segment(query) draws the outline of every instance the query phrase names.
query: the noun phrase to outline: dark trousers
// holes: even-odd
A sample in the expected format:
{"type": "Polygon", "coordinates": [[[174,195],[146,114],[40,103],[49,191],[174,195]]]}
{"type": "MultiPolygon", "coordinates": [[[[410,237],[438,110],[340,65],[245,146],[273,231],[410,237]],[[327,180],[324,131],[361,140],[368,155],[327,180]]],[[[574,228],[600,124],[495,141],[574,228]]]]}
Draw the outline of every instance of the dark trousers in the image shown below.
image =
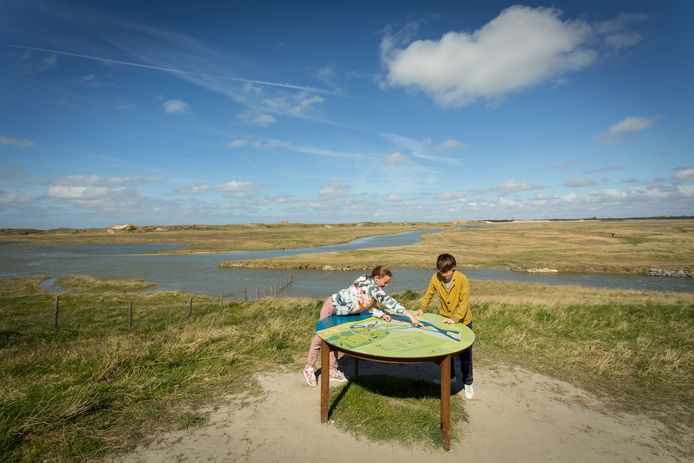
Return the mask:
{"type": "MultiPolygon", "coordinates": [[[[464,385],[473,385],[473,370],[472,349],[472,345],[469,348],[461,352],[458,357],[460,362],[462,375],[462,380],[464,385]]],[[[451,372],[452,378],[455,373],[455,369],[451,367],[451,372]]],[[[466,325],[468,328],[472,329],[472,322],[466,325]]]]}

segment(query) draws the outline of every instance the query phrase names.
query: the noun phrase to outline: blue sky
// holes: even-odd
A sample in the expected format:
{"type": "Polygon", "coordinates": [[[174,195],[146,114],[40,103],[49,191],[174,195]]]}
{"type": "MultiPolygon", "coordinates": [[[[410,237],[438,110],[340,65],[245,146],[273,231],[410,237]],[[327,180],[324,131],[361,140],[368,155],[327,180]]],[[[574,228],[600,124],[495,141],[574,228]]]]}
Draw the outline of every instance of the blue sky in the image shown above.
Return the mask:
{"type": "Polygon", "coordinates": [[[85,2],[4,0],[0,5],[0,227],[100,227],[120,223],[152,224],[280,222],[426,221],[694,215],[694,62],[691,2],[587,1],[545,3],[479,2],[300,2],[85,2]]]}

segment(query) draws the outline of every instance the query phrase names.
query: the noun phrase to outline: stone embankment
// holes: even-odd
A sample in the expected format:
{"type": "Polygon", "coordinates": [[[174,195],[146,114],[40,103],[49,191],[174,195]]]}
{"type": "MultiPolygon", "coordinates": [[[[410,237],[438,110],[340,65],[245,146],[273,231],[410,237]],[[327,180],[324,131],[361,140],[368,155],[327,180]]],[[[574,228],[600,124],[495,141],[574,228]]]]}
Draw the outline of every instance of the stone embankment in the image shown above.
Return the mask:
{"type": "Polygon", "coordinates": [[[649,268],[646,273],[649,276],[675,277],[694,277],[694,272],[685,270],[666,270],[658,268],[649,268]]]}

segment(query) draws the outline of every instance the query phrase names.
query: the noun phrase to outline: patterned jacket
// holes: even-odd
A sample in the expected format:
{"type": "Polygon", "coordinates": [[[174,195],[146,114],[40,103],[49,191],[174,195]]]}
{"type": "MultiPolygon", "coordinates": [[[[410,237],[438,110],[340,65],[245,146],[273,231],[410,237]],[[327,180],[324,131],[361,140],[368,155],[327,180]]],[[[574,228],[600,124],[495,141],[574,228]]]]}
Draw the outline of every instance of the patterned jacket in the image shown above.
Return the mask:
{"type": "MultiPolygon", "coordinates": [[[[341,290],[337,293],[332,295],[331,299],[337,315],[347,315],[359,313],[365,309],[370,309],[374,301],[388,309],[397,313],[401,313],[406,309],[398,301],[388,295],[377,285],[372,277],[368,275],[362,275],[356,279],[350,287],[341,290]]],[[[373,316],[379,318],[383,317],[384,312],[373,307],[370,311],[373,316]]]]}

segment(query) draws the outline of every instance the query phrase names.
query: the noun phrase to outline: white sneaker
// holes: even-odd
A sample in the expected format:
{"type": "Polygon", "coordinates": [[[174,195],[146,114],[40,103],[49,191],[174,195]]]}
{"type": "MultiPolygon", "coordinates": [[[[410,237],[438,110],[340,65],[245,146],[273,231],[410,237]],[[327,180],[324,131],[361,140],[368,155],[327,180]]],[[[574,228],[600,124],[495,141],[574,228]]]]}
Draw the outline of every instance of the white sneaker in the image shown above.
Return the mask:
{"type": "Polygon", "coordinates": [[[332,381],[343,382],[347,382],[348,380],[345,376],[343,372],[339,370],[335,370],[335,372],[331,373],[330,376],[330,380],[332,381]]]}
{"type": "Polygon", "coordinates": [[[308,365],[307,364],[303,370],[303,374],[306,381],[309,386],[313,386],[313,387],[317,386],[317,382],[315,373],[314,368],[308,365]]]}
{"type": "Polygon", "coordinates": [[[464,394],[466,399],[472,399],[474,395],[473,386],[471,385],[464,385],[464,394]]]}

